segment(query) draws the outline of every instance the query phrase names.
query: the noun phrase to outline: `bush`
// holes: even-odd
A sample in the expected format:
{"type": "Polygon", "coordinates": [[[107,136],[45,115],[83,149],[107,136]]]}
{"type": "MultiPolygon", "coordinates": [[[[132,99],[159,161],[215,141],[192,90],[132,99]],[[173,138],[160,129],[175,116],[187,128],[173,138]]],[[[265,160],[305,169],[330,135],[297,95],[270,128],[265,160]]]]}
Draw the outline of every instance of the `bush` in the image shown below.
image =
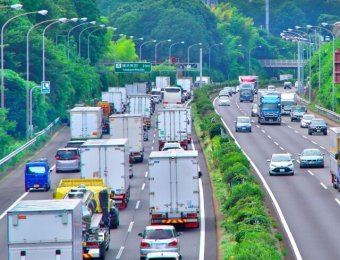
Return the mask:
{"type": "Polygon", "coordinates": [[[231,152],[222,156],[221,160],[220,161],[220,168],[222,172],[224,172],[229,168],[233,166],[234,164],[238,163],[242,164],[247,168],[249,169],[249,162],[245,156],[242,153],[238,152],[231,152]]]}
{"type": "Polygon", "coordinates": [[[242,180],[249,176],[249,169],[239,162],[236,162],[236,163],[227,169],[223,172],[223,179],[227,184],[231,182],[233,180],[242,180]]]}

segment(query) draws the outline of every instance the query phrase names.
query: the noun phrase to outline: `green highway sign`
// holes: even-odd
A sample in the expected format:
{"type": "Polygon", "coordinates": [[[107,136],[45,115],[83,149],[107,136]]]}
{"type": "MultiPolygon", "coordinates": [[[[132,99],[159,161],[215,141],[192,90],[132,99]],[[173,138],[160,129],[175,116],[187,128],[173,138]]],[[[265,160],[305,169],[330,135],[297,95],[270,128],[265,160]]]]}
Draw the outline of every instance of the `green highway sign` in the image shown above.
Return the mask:
{"type": "Polygon", "coordinates": [[[151,69],[152,67],[150,62],[117,62],[119,63],[115,63],[115,72],[118,73],[138,73],[151,72],[151,69]]]}

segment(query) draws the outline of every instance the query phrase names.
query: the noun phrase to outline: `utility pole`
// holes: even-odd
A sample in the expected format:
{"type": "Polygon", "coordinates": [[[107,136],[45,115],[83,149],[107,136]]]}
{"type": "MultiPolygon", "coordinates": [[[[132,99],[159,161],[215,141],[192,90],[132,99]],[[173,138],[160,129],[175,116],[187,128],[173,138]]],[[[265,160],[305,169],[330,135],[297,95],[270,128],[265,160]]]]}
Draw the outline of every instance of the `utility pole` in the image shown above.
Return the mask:
{"type": "Polygon", "coordinates": [[[269,0],[266,0],[265,3],[265,19],[266,21],[265,20],[266,30],[268,34],[269,32],[269,0]]]}

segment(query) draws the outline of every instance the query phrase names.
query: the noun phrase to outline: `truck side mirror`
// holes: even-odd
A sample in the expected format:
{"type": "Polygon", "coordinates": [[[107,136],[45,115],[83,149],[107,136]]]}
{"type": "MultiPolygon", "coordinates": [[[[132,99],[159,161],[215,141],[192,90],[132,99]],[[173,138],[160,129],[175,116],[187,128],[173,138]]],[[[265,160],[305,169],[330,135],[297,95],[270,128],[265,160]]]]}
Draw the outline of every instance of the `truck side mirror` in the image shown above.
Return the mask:
{"type": "Polygon", "coordinates": [[[143,237],[143,234],[142,233],[138,233],[138,236],[143,237]]]}
{"type": "Polygon", "coordinates": [[[199,178],[203,177],[202,176],[202,172],[200,170],[198,173],[199,178]]]}
{"type": "Polygon", "coordinates": [[[338,152],[336,155],[335,153],[335,159],[338,160],[339,156],[338,152]]]}

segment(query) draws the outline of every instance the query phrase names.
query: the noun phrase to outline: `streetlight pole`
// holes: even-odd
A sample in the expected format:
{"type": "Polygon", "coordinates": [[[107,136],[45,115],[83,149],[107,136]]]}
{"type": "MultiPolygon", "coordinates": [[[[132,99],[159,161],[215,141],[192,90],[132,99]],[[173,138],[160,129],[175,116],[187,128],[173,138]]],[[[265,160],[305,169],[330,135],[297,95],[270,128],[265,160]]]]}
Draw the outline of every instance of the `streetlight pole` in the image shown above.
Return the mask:
{"type": "Polygon", "coordinates": [[[193,44],[189,46],[188,45],[187,54],[187,65],[189,65],[190,61],[190,48],[194,46],[199,45],[200,45],[201,47],[202,43],[197,43],[193,44]]]}
{"type": "Polygon", "coordinates": [[[257,48],[263,48],[261,47],[263,46],[259,45],[257,46],[256,46],[248,50],[248,60],[249,58],[248,64],[249,68],[248,69],[250,75],[252,73],[251,60],[251,54],[252,50],[256,49],[257,48]]]}
{"type": "Polygon", "coordinates": [[[211,48],[213,48],[215,46],[221,45],[222,46],[223,45],[222,41],[221,43],[217,43],[210,46],[208,50],[209,50],[209,59],[208,63],[209,67],[209,71],[210,73],[211,63],[211,48]]]}
{"type": "Polygon", "coordinates": [[[46,69],[45,62],[45,34],[48,28],[49,28],[53,25],[60,22],[64,23],[68,21],[68,19],[66,18],[60,18],[49,24],[44,28],[43,33],[43,41],[42,48],[43,46],[42,55],[42,81],[44,81],[46,80],[45,73],[46,75],[45,67],[46,69]]]}
{"type": "Polygon", "coordinates": [[[154,43],[158,40],[151,40],[149,41],[144,42],[140,45],[139,50],[139,61],[141,61],[142,55],[142,46],[148,43],[154,43]]]}
{"type": "Polygon", "coordinates": [[[32,101],[33,91],[38,88],[40,88],[40,86],[33,86],[35,87],[31,88],[30,93],[30,114],[29,112],[30,116],[30,128],[29,126],[30,137],[32,137],[33,131],[33,107],[32,103],[33,103],[32,101]]]}
{"type": "Polygon", "coordinates": [[[5,86],[4,63],[5,62],[4,57],[4,48],[5,50],[4,43],[4,35],[6,26],[13,20],[18,17],[31,14],[38,14],[45,15],[49,12],[46,10],[39,10],[41,11],[28,12],[21,14],[19,14],[13,17],[6,21],[2,27],[1,32],[1,76],[1,108],[5,108],[5,92],[4,94],[5,86]]]}
{"type": "MultiPolygon", "coordinates": [[[[95,25],[94,26],[90,26],[86,28],[85,28],[81,31],[80,32],[78,38],[78,57],[81,57],[81,37],[83,32],[89,29],[94,28],[99,26],[95,25]]],[[[103,24],[99,25],[100,29],[104,28],[105,26],[106,25],[103,24]]]]}
{"type": "Polygon", "coordinates": [[[169,50],[169,65],[171,62],[171,48],[176,45],[178,44],[182,44],[186,43],[183,41],[179,41],[181,42],[176,42],[170,45],[169,50]]]}
{"type": "Polygon", "coordinates": [[[166,40],[160,41],[155,44],[155,66],[157,63],[157,49],[158,45],[164,42],[171,42],[171,39],[166,40]]]}

